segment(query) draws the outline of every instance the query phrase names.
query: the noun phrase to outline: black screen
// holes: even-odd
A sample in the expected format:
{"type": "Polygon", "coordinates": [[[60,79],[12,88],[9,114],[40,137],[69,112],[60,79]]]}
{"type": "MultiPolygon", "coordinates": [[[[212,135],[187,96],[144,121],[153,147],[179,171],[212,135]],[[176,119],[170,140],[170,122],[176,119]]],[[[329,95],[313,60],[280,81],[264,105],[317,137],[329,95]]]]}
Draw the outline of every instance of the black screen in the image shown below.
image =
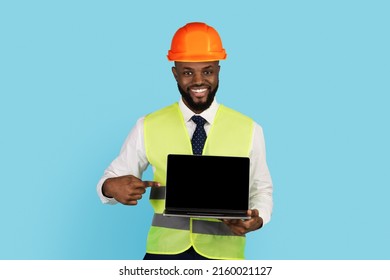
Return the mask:
{"type": "Polygon", "coordinates": [[[249,158],[243,157],[207,156],[181,155],[168,155],[168,164],[166,194],[166,203],[167,207],[199,209],[220,209],[239,210],[248,209],[249,181],[249,158]]]}

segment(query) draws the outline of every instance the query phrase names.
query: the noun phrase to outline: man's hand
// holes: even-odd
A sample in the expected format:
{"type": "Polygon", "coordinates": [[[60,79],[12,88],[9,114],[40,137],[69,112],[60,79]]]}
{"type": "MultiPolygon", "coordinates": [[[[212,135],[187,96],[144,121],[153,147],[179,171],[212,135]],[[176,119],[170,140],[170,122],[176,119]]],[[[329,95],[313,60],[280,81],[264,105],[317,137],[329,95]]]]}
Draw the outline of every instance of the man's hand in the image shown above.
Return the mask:
{"type": "Polygon", "coordinates": [[[247,215],[252,218],[247,220],[235,219],[228,219],[222,220],[225,224],[229,226],[233,233],[237,234],[238,235],[243,235],[251,231],[253,231],[261,228],[263,224],[263,219],[259,216],[259,212],[257,209],[247,210],[247,215]]]}
{"type": "Polygon", "coordinates": [[[131,175],[127,175],[119,177],[110,178],[105,181],[102,187],[102,191],[105,196],[109,197],[114,198],[119,202],[126,205],[137,205],[138,201],[146,191],[146,187],[157,187],[161,185],[157,182],[151,181],[143,181],[136,177],[131,175]]]}

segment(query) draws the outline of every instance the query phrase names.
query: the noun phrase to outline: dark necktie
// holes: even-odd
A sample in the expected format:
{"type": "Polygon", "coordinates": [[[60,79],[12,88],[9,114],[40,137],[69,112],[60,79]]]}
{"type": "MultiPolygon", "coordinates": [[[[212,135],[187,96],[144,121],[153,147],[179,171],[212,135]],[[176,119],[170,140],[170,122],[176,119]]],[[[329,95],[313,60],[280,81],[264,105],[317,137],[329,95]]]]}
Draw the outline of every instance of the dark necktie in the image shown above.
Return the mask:
{"type": "Polygon", "coordinates": [[[205,122],[206,124],[206,120],[200,116],[195,115],[191,118],[197,125],[195,130],[191,141],[192,145],[193,154],[196,155],[201,155],[207,136],[204,127],[205,122]]]}

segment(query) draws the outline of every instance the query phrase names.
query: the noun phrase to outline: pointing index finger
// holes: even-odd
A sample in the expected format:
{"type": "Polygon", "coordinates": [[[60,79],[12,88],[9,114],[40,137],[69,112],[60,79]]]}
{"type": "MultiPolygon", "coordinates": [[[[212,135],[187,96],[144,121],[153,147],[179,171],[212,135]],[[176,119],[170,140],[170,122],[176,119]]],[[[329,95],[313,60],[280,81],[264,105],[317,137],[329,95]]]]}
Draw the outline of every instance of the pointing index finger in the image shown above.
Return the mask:
{"type": "Polygon", "coordinates": [[[160,187],[160,183],[159,182],[151,181],[143,181],[144,185],[145,188],[150,187],[160,187]]]}

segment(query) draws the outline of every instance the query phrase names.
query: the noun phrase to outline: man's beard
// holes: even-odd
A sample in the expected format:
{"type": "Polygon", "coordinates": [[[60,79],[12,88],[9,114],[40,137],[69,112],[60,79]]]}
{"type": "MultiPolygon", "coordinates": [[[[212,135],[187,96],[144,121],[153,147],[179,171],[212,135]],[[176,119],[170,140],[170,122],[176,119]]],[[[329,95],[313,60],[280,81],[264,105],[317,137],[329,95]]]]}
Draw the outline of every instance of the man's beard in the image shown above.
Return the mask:
{"type": "Polygon", "coordinates": [[[178,86],[179,91],[182,97],[191,110],[194,111],[201,112],[209,108],[213,101],[215,96],[218,89],[219,84],[217,84],[214,90],[209,93],[207,97],[206,102],[202,103],[195,103],[191,97],[191,96],[189,92],[189,88],[187,88],[187,91],[181,88],[179,84],[177,84],[178,86]]]}

